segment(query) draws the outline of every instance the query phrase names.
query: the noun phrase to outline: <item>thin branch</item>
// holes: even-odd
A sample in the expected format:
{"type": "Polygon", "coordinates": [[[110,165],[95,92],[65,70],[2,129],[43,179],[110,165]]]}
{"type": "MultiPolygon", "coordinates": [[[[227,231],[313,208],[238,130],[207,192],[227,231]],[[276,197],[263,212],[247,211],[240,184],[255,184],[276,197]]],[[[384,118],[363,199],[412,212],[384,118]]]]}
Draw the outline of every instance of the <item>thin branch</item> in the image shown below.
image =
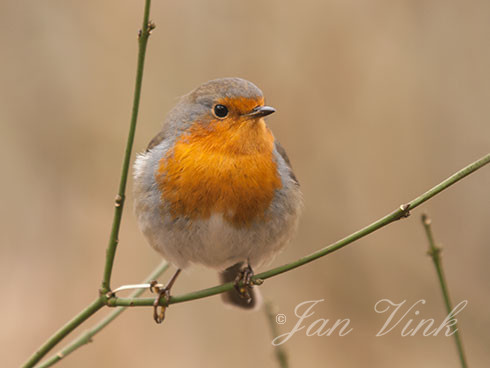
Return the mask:
{"type": "MultiPolygon", "coordinates": [[[[431,221],[426,214],[422,214],[422,220],[429,243],[429,249],[428,253],[431,257],[433,261],[438,277],[447,312],[450,315],[453,309],[452,304],[450,300],[449,293],[443,270],[440,254],[442,249],[436,245],[433,236],[431,225],[431,221]]],[[[454,332],[454,337],[457,348],[460,361],[463,368],[467,368],[467,365],[461,338],[459,334],[459,330],[456,323],[450,327],[454,332]]]]}
{"type": "MultiPolygon", "coordinates": [[[[336,251],[353,242],[395,221],[408,216],[410,211],[462,179],[490,162],[490,153],[462,169],[428,191],[406,204],[401,206],[391,213],[360,230],[312,254],[291,263],[277,267],[254,276],[251,281],[260,284],[264,280],[304,265],[336,251]]],[[[174,304],[203,298],[222,293],[231,290],[234,286],[232,282],[193,292],[179,296],[172,296],[167,304],[174,304]]],[[[154,302],[154,298],[122,298],[114,297],[107,300],[107,305],[112,306],[152,306],[154,302]]],[[[166,301],[162,298],[161,305],[166,305],[166,301]]]]}
{"type": "Polygon", "coordinates": [[[110,283],[115,254],[118,242],[118,238],[125,198],[125,194],[132,149],[133,145],[139,108],[143,75],[145,57],[146,53],[147,42],[150,35],[155,26],[149,19],[151,0],[146,0],[145,5],[142,28],[138,36],[139,46],[136,77],[132,113],[130,123],[130,127],[124,157],[120,181],[119,190],[115,200],[115,206],[113,222],[109,242],[106,253],[106,259],[102,284],[100,289],[101,294],[107,294],[110,290],[110,283]]]}
{"type": "MultiPolygon", "coordinates": [[[[110,283],[123,209],[129,167],[137,120],[142,82],[144,63],[148,38],[154,26],[149,20],[149,16],[151,0],[146,0],[142,28],[139,34],[139,47],[136,79],[132,113],[128,137],[123,164],[118,195],[116,195],[114,217],[109,242],[106,253],[106,259],[103,278],[99,297],[51,337],[29,358],[24,367],[32,367],[60,341],[73,330],[97,311],[104,305],[113,306],[153,306],[154,298],[117,298],[110,291],[110,283]]],[[[490,162],[490,153],[486,156],[455,174],[431,190],[379,220],[363,229],[321,250],[292,263],[278,267],[257,275],[251,279],[258,285],[263,280],[291,270],[295,268],[306,264],[335,251],[401,218],[409,215],[409,211],[413,209],[456,182],[490,162]]],[[[170,298],[169,304],[193,300],[206,297],[227,291],[234,287],[232,283],[225,284],[179,296],[170,298]]],[[[160,305],[164,305],[168,303],[163,299],[160,305]]]]}
{"type": "Polygon", "coordinates": [[[23,366],[25,368],[32,367],[60,341],[72,331],[96,312],[105,305],[103,299],[99,297],[94,301],[87,307],[64,326],[60,329],[41,346],[30,358],[23,366]]]}
{"type": "Polygon", "coordinates": [[[151,0],[145,0],[145,5],[142,28],[139,33],[139,45],[136,78],[133,105],[128,138],[123,163],[118,194],[115,200],[115,206],[113,222],[108,246],[106,252],[106,259],[103,278],[100,290],[100,296],[86,308],[52,336],[30,357],[23,367],[32,367],[50,351],[54,346],[79,325],[106,304],[107,300],[110,296],[110,282],[116,249],[118,242],[118,237],[124,205],[126,187],[132,148],[133,144],[139,107],[143,74],[144,64],[147,42],[151,32],[155,28],[154,24],[149,21],[149,16],[151,0]]]}
{"type": "MultiPolygon", "coordinates": [[[[71,343],[64,348],[55,355],[38,366],[40,368],[46,368],[53,365],[73,352],[84,345],[92,342],[92,338],[121,314],[128,307],[118,307],[110,313],[98,323],[90,329],[83,333],[71,343]]],[[[168,262],[164,261],[142,282],[148,283],[158,278],[161,274],[167,270],[169,266],[168,262]]],[[[131,293],[130,297],[133,298],[139,297],[146,289],[140,289],[131,293]]]]}
{"type": "MultiPolygon", "coordinates": [[[[274,312],[274,308],[273,304],[269,301],[267,301],[264,306],[264,309],[268,320],[271,333],[273,339],[279,335],[279,332],[277,328],[276,313],[274,312]]],[[[289,364],[288,363],[288,357],[284,345],[280,345],[274,346],[273,347],[276,359],[280,368],[288,368],[289,364]]]]}

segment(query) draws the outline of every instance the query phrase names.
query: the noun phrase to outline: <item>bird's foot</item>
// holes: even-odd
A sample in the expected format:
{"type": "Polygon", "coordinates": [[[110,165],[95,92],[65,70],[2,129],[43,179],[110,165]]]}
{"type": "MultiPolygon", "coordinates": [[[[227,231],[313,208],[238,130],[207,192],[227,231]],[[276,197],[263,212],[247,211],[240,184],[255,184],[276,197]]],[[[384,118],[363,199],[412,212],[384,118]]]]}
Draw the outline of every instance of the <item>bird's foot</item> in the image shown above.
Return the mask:
{"type": "Polygon", "coordinates": [[[234,286],[236,291],[237,291],[241,298],[246,299],[249,303],[252,299],[251,293],[253,285],[252,278],[254,276],[254,272],[249,264],[240,271],[235,279],[234,286]]]}
{"type": "Polygon", "coordinates": [[[170,299],[170,288],[166,287],[160,287],[163,285],[154,283],[156,284],[150,286],[150,291],[156,290],[154,291],[158,294],[153,304],[153,317],[156,323],[162,323],[165,318],[165,313],[167,306],[168,308],[168,303],[170,299]],[[166,305],[160,306],[163,297],[166,305]]]}
{"type": "Polygon", "coordinates": [[[150,286],[150,291],[153,292],[155,291],[158,294],[153,304],[153,317],[156,323],[162,323],[165,318],[165,312],[168,307],[170,299],[170,292],[173,285],[176,279],[180,273],[180,269],[178,269],[166,286],[161,285],[155,280],[151,281],[150,286]],[[160,306],[163,298],[165,301],[164,305],[160,306]]]}

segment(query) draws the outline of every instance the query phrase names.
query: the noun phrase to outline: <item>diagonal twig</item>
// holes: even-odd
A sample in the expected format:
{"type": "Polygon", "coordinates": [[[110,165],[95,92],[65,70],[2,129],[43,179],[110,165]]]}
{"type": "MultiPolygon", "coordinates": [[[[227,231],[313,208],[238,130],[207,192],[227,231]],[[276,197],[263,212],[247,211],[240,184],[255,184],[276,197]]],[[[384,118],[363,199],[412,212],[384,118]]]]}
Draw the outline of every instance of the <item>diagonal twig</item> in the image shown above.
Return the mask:
{"type": "MultiPolygon", "coordinates": [[[[490,162],[490,153],[462,169],[418,197],[387,215],[369,225],[334,243],[298,260],[255,275],[252,279],[255,283],[261,283],[261,281],[307,264],[336,251],[353,242],[395,221],[408,216],[410,210],[414,209],[449,187],[475,171],[481,168],[490,162]]],[[[169,302],[162,300],[160,305],[172,304],[184,302],[207,297],[225,292],[231,290],[234,286],[232,282],[201,290],[178,296],[172,296],[169,302]]],[[[152,298],[139,298],[135,299],[114,297],[109,299],[106,303],[110,306],[152,306],[154,301],[152,298]]]]}
{"type": "MultiPolygon", "coordinates": [[[[121,314],[128,307],[118,307],[94,326],[83,333],[71,343],[56,354],[38,366],[40,368],[45,368],[50,367],[76,350],[86,344],[92,342],[92,338],[121,314]]],[[[142,282],[148,283],[157,278],[168,269],[169,265],[165,260],[142,282]]],[[[139,297],[146,289],[141,288],[131,293],[130,297],[133,298],[139,297]]]]}
{"type": "Polygon", "coordinates": [[[155,27],[153,23],[149,21],[149,17],[151,0],[145,0],[145,4],[142,27],[138,35],[138,56],[136,78],[132,111],[129,132],[123,162],[119,188],[115,201],[114,217],[107,249],[103,278],[98,298],[53,335],[30,357],[23,367],[32,367],[38,362],[61,340],[83,322],[105,305],[107,299],[110,294],[110,282],[116,249],[117,248],[119,231],[122,217],[128,173],[138,114],[146,50],[147,42],[151,32],[155,27]]]}
{"type": "MultiPolygon", "coordinates": [[[[429,249],[428,253],[431,257],[433,261],[438,277],[447,312],[449,314],[451,314],[453,310],[452,304],[450,300],[449,293],[443,270],[440,254],[442,249],[436,245],[433,236],[431,225],[431,221],[426,214],[422,214],[422,221],[429,243],[429,249]]],[[[466,360],[458,327],[455,322],[451,327],[457,348],[460,361],[463,368],[467,367],[466,360]]]]}

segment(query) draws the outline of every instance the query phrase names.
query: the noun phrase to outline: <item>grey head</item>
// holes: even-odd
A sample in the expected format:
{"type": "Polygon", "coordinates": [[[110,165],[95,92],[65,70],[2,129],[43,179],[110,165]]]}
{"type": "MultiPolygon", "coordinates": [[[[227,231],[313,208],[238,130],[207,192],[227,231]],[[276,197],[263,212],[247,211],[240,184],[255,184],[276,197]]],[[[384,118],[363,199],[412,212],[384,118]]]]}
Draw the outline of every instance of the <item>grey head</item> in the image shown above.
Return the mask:
{"type": "Polygon", "coordinates": [[[179,101],[168,114],[161,132],[150,142],[148,149],[151,149],[165,139],[173,141],[189,128],[193,124],[198,121],[204,125],[216,118],[213,113],[213,107],[220,101],[227,99],[237,99],[241,98],[255,100],[259,103],[263,103],[263,93],[259,88],[249,81],[235,77],[228,77],[211,80],[202,84],[189,93],[181,97],[179,101]]]}
{"type": "Polygon", "coordinates": [[[227,78],[222,78],[209,81],[204,83],[185,96],[191,102],[211,108],[218,99],[231,98],[229,99],[238,98],[245,98],[258,100],[263,98],[263,93],[259,88],[249,81],[240,78],[232,77],[227,78]]]}

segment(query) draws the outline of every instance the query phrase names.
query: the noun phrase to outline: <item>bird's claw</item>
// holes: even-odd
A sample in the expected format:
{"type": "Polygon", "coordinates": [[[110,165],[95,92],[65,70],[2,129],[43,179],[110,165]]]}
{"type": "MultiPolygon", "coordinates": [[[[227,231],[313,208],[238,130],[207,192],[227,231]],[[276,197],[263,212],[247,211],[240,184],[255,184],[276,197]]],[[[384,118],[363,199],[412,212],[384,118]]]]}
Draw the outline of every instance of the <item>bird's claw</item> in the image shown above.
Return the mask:
{"type": "Polygon", "coordinates": [[[234,286],[240,297],[247,300],[247,302],[251,302],[252,299],[251,292],[253,286],[252,277],[255,275],[250,265],[248,265],[240,271],[235,279],[234,286]]]}
{"type": "Polygon", "coordinates": [[[150,286],[150,290],[152,293],[154,289],[158,294],[153,304],[153,317],[156,323],[162,323],[165,318],[165,312],[168,305],[168,301],[170,300],[170,288],[164,287],[160,284],[156,283],[156,281],[152,281],[150,286]],[[159,306],[163,297],[166,305],[159,306]]]}
{"type": "Polygon", "coordinates": [[[160,289],[164,288],[163,284],[157,282],[159,281],[155,280],[152,280],[150,283],[149,290],[151,293],[158,292],[159,292],[160,289]]]}
{"type": "Polygon", "coordinates": [[[153,317],[156,323],[161,323],[165,318],[165,311],[169,304],[170,300],[170,291],[177,278],[181,271],[181,269],[177,269],[173,276],[169,281],[166,286],[158,283],[154,280],[150,282],[150,290],[152,293],[154,289],[158,294],[158,295],[153,304],[154,309],[153,313],[153,317]],[[164,305],[160,306],[161,301],[162,303],[162,298],[166,299],[165,300],[164,305]]]}

